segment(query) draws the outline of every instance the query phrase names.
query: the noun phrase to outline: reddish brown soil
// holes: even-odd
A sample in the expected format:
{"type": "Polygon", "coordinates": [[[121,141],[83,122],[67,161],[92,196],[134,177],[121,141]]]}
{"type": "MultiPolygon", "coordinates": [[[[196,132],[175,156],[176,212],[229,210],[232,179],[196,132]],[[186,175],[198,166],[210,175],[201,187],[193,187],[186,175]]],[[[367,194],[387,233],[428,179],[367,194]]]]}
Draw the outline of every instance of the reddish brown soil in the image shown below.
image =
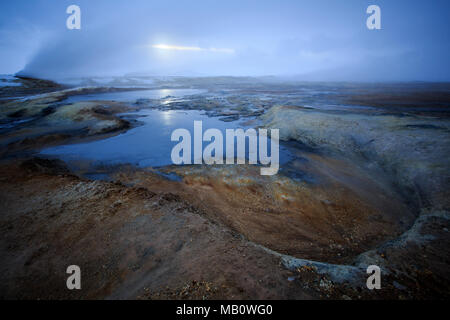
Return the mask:
{"type": "MultiPolygon", "coordinates": [[[[252,241],[263,245],[278,252],[306,259],[337,263],[349,263],[357,255],[401,234],[413,223],[415,216],[387,186],[374,181],[362,171],[339,160],[322,157],[310,154],[311,161],[299,165],[298,170],[307,170],[321,181],[314,183],[295,183],[289,179],[280,175],[269,177],[260,176],[259,168],[250,166],[233,166],[226,168],[209,168],[189,167],[175,168],[174,171],[184,176],[182,185],[167,182],[167,190],[176,190],[182,198],[203,210],[209,219],[223,224],[252,241]]],[[[137,172],[134,176],[129,173],[120,175],[119,180],[148,187],[154,183],[137,172]]]]}
{"type": "MultiPolygon", "coordinates": [[[[383,276],[383,290],[368,291],[362,282],[358,289],[330,281],[327,275],[318,274],[313,267],[289,271],[282,265],[279,257],[269,253],[245,238],[273,247],[286,246],[317,258],[321,254],[325,261],[335,259],[339,248],[327,255],[318,250],[320,244],[314,244],[315,250],[307,251],[309,240],[322,241],[318,237],[301,239],[290,243],[285,235],[292,231],[296,236],[309,228],[325,232],[329,226],[322,227],[301,215],[289,214],[290,202],[276,209],[262,198],[262,194],[274,196],[268,188],[264,194],[249,183],[247,193],[241,191],[243,187],[227,189],[230,197],[220,198],[216,193],[225,188],[224,182],[209,180],[212,175],[207,172],[199,181],[194,174],[186,174],[184,183],[168,181],[155,174],[138,170],[121,170],[115,183],[84,180],[70,174],[63,164],[56,160],[34,160],[0,165],[0,230],[2,237],[0,244],[0,298],[8,299],[201,299],[290,299],[333,298],[337,299],[382,298],[448,298],[449,221],[438,217],[428,220],[407,237],[408,241],[394,241],[372,252],[371,256],[391,274],[383,276]],[[66,287],[66,267],[74,264],[80,266],[82,271],[82,290],[69,291],[66,287]],[[244,222],[251,224],[255,231],[243,227],[244,222]],[[257,216],[256,209],[249,210],[253,200],[254,208],[262,209],[257,216]],[[279,230],[279,237],[271,236],[272,230],[279,230]],[[305,219],[305,224],[295,223],[295,219],[305,219]],[[276,229],[280,224],[289,231],[276,229]],[[268,225],[257,224],[257,218],[268,225]],[[422,235],[429,240],[421,242],[422,235]]],[[[341,203],[334,213],[344,212],[345,201],[341,203]]],[[[330,233],[327,239],[339,239],[340,234],[330,233]]],[[[304,190],[304,199],[316,199],[304,190]]],[[[361,228],[370,228],[364,225],[366,217],[360,220],[361,228]]],[[[310,208],[315,211],[314,200],[309,200],[310,208]]],[[[360,214],[365,214],[360,208],[350,207],[360,214]]],[[[321,191],[314,189],[312,194],[319,195],[321,191]]],[[[344,216],[335,223],[347,221],[344,216]]],[[[351,197],[364,197],[355,193],[351,197]]],[[[387,225],[380,221],[380,228],[387,225]]]]}
{"type": "Polygon", "coordinates": [[[206,219],[196,208],[180,199],[177,195],[163,191],[155,184],[155,190],[104,182],[83,181],[60,170],[50,174],[40,166],[28,166],[5,165],[0,168],[0,213],[2,240],[0,246],[0,298],[58,299],[65,298],[123,298],[154,297],[168,297],[167,292],[176,292],[175,298],[199,298],[199,289],[191,289],[189,295],[183,294],[186,284],[199,283],[208,283],[211,289],[202,294],[207,298],[313,298],[306,290],[286,280],[292,273],[281,266],[278,259],[255,247],[227,229],[206,219]],[[80,265],[82,272],[82,291],[69,291],[66,287],[66,268],[71,264],[80,265]]]}

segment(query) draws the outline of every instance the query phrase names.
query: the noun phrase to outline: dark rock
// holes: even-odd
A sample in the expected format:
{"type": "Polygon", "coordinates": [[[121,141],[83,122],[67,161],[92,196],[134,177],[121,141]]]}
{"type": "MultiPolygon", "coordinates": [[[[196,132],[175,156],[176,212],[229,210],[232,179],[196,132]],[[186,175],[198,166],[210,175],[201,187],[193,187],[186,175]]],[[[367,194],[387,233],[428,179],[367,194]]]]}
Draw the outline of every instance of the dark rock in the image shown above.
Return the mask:
{"type": "Polygon", "coordinates": [[[22,162],[21,167],[25,169],[30,172],[38,173],[53,174],[51,175],[66,174],[70,172],[63,161],[56,159],[48,159],[40,158],[34,157],[36,158],[29,159],[22,162]]]}

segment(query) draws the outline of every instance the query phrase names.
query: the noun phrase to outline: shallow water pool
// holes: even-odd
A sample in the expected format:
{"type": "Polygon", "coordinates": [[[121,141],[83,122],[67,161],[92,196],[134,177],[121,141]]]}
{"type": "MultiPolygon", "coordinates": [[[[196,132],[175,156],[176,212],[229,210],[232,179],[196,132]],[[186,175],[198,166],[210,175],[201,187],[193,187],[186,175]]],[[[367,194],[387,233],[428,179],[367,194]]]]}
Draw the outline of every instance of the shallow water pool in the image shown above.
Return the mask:
{"type": "MultiPolygon", "coordinates": [[[[172,148],[179,142],[171,142],[171,134],[175,129],[182,128],[189,130],[191,134],[191,148],[193,157],[194,121],[199,120],[203,123],[203,132],[211,128],[219,129],[222,133],[225,141],[225,130],[240,128],[247,129],[248,127],[242,125],[240,121],[226,122],[220,121],[218,117],[208,117],[204,112],[195,110],[179,111],[164,111],[149,109],[130,114],[130,116],[139,116],[138,120],[142,122],[141,125],[126,132],[110,138],[91,142],[53,147],[42,150],[40,154],[48,156],[55,156],[65,161],[70,162],[82,160],[88,160],[95,166],[130,164],[142,167],[159,167],[173,164],[171,157],[172,148]]],[[[290,159],[289,153],[284,147],[280,145],[280,164],[284,163],[290,159]]],[[[204,149],[210,142],[203,142],[204,149]]]]}
{"type": "Polygon", "coordinates": [[[139,99],[159,99],[164,98],[168,96],[173,97],[180,97],[203,93],[206,90],[194,89],[145,89],[147,90],[124,91],[87,94],[70,96],[63,102],[72,103],[83,101],[105,100],[106,101],[130,102],[134,102],[139,99]]]}

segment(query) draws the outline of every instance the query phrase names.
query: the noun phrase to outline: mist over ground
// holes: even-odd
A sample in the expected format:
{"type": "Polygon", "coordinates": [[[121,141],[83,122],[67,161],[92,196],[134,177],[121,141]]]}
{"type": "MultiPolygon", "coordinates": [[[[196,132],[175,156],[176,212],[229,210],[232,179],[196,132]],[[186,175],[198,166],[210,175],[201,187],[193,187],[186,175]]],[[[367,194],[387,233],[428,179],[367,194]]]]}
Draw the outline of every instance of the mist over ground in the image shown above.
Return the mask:
{"type": "Polygon", "coordinates": [[[272,75],[302,80],[343,81],[449,81],[450,70],[447,20],[450,3],[444,0],[424,1],[406,1],[360,0],[338,1],[325,0],[311,1],[179,1],[84,1],[20,0],[0,3],[0,73],[7,74],[18,73],[22,75],[57,80],[71,77],[104,76],[119,76],[129,74],[165,76],[175,75],[196,76],[259,76],[272,75]],[[67,30],[66,25],[66,8],[72,4],[80,5],[82,15],[81,30],[67,30]],[[381,7],[382,30],[368,30],[366,26],[367,7],[373,3],[381,7]]]}

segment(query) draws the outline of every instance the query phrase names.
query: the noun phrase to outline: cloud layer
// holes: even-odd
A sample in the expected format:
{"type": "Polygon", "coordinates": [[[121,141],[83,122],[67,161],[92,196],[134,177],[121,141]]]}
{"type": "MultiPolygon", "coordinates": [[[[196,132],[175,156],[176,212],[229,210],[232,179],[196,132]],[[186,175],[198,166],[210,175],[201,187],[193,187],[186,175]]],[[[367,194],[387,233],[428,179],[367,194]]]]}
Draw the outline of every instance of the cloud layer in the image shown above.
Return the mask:
{"type": "Polygon", "coordinates": [[[386,80],[414,80],[450,81],[450,63],[446,57],[449,49],[447,13],[450,8],[449,1],[395,1],[376,0],[382,11],[382,30],[370,31],[366,27],[368,1],[360,0],[338,1],[328,0],[306,1],[228,1],[224,2],[198,1],[104,1],[77,1],[82,11],[82,30],[66,30],[65,23],[68,16],[65,11],[73,1],[29,0],[0,3],[0,73],[10,73],[22,70],[23,74],[54,79],[77,76],[107,76],[138,72],[159,75],[274,75],[293,76],[307,80],[352,80],[363,81],[386,80]]]}

